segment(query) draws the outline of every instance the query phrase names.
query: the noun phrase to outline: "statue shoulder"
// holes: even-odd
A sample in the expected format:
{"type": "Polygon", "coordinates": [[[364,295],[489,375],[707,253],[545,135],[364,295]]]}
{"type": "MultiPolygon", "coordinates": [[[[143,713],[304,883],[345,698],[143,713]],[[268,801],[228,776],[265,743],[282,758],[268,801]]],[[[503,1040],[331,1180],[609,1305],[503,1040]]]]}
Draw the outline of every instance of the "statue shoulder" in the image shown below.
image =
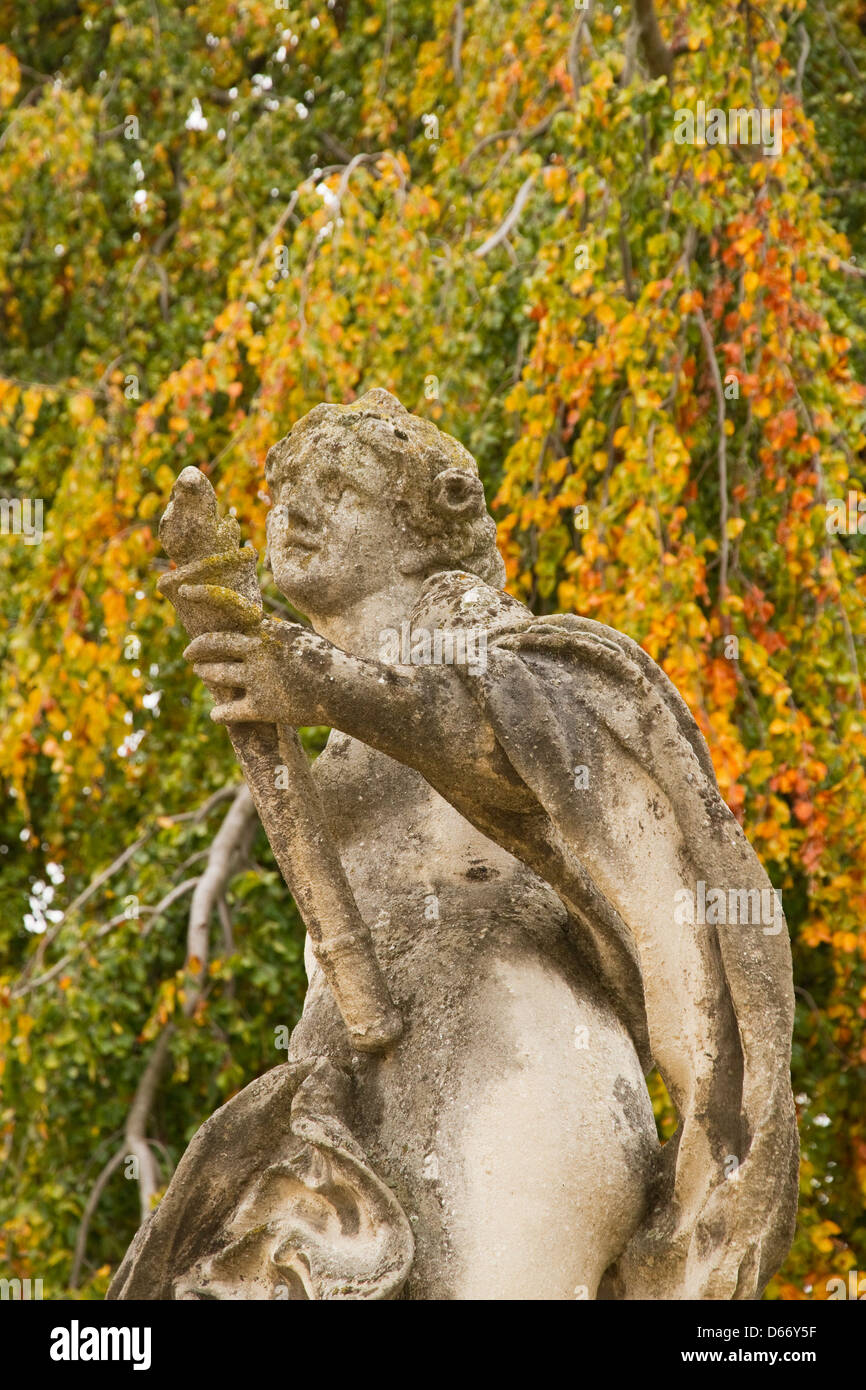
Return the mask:
{"type": "Polygon", "coordinates": [[[476,629],[484,630],[488,635],[519,631],[530,626],[535,620],[530,610],[503,590],[491,585],[468,571],[454,570],[435,573],[425,583],[410,617],[412,627],[431,630],[476,629]]]}
{"type": "Polygon", "coordinates": [[[426,581],[410,618],[411,629],[429,632],[461,630],[483,632],[490,649],[505,648],[526,659],[539,655],[572,666],[594,667],[641,698],[652,692],[661,698],[692,748],[711,787],[717,787],[712,761],[705,741],[690,710],[660,665],[631,636],[598,621],[578,614],[535,615],[517,599],[464,570],[438,572],[426,581]]]}

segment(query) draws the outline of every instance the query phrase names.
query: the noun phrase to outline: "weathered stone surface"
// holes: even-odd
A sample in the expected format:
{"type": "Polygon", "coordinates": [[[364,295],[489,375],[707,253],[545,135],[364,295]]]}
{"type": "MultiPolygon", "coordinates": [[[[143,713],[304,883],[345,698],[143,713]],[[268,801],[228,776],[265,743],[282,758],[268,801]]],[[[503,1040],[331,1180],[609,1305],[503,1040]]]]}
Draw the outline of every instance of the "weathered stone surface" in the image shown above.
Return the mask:
{"type": "MultiPolygon", "coordinates": [[[[250,626],[214,588],[185,598],[213,606],[208,626],[187,613],[194,669],[218,695],[213,715],[242,747],[245,729],[259,731],[254,781],[280,760],[280,729],[327,723],[334,731],[314,767],[321,853],[303,861],[309,990],[286,1065],[255,1081],[202,1126],[161,1203],[133,1244],[108,1296],[124,1298],[754,1298],[785,1256],[794,1228],[797,1146],[789,1073],[793,997],[787,929],[763,869],[721,797],[698,726],[663,672],[626,636],[576,615],[538,619],[501,590],[503,575],[474,462],[463,448],[379,390],[346,407],[320,405],[268,454],[270,562],[278,585],[313,628],[270,620],[250,626]],[[643,1076],[657,1064],[682,1118],[677,1138],[660,1147],[643,1076]],[[345,958],[328,940],[331,918],[355,907],[362,927],[345,958]],[[362,1051],[352,1019],[381,1016],[383,996],[394,1002],[403,1028],[372,1030],[362,1051]]],[[[258,809],[290,882],[305,851],[288,805],[262,793],[258,809]]],[[[166,544],[186,562],[226,548],[210,531],[207,546],[167,513],[166,544]]],[[[204,525],[219,527],[208,498],[204,525]]]]}

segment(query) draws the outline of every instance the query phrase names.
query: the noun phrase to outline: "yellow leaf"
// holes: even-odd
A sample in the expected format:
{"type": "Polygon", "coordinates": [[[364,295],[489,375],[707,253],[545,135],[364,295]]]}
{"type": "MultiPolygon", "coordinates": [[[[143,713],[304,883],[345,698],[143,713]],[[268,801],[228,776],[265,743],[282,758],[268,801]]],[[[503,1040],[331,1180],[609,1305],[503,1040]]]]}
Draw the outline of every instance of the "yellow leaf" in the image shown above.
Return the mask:
{"type": "Polygon", "coordinates": [[[94,402],[88,394],[80,393],[72,397],[69,404],[69,413],[73,421],[77,424],[83,426],[89,423],[95,412],[94,402]]]}

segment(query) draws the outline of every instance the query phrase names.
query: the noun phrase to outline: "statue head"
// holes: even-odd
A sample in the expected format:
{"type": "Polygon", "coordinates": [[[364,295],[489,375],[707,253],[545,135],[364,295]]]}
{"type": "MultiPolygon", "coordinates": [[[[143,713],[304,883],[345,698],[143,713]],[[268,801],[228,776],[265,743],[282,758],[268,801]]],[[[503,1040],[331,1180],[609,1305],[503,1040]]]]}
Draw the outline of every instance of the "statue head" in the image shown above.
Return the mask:
{"type": "Polygon", "coordinates": [[[346,604],[415,577],[419,583],[440,570],[463,569],[500,588],[505,574],[475,460],[457,440],[407,411],[395,397],[383,389],[373,389],[350,405],[321,404],[308,413],[267,453],[266,476],[272,504],[268,519],[268,549],[276,582],[285,595],[303,611],[334,612],[346,604]]]}

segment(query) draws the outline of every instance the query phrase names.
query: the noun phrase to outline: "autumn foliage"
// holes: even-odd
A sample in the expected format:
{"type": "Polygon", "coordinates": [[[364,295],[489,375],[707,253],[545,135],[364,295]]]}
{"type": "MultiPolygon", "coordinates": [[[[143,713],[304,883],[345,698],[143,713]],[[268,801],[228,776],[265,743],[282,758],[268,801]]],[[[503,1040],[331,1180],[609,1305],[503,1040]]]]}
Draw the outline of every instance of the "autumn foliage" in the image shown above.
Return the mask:
{"type": "MultiPolygon", "coordinates": [[[[866,490],[865,291],[866,119],[854,74],[866,72],[866,11],[852,0],[823,5],[658,0],[663,66],[628,5],[575,8],[564,0],[285,0],[205,0],[187,7],[83,0],[65,7],[0,0],[0,496],[45,499],[43,542],[0,535],[0,778],[2,782],[0,1273],[45,1278],[47,1296],[100,1297],[140,1218],[136,1185],[116,1166],[92,1201],[86,1247],[73,1256],[93,1184],[123,1143],[128,1113],[157,1038],[170,1031],[169,1062],[146,1119],[165,1183],[192,1132],[215,1106],[276,1060],[275,1029],[293,1024],[303,995],[302,930],[261,835],[243,851],[213,920],[208,989],[192,1015],[182,1009],[191,978],[183,942],[191,892],[238,777],[229,745],[181,656],[184,640],[154,582],[164,564],[155,529],[178,471],[199,464],[256,546],[264,546],[264,452],[310,406],[383,386],[460,438],[478,459],[498,523],[512,591],[539,612],[580,612],[630,633],[664,668],[687,700],[709,744],[721,788],[781,892],[793,940],[798,1006],[793,1069],[803,1148],[801,1213],[794,1248],[770,1296],[823,1297],[828,1276],[866,1267],[866,723],[862,674],[866,628],[866,535],[829,533],[827,502],[866,490]],[[675,109],[705,104],[781,111],[782,150],[675,142],[675,109]]],[[[662,1133],[674,1124],[661,1085],[654,1086],[662,1133]]]]}

